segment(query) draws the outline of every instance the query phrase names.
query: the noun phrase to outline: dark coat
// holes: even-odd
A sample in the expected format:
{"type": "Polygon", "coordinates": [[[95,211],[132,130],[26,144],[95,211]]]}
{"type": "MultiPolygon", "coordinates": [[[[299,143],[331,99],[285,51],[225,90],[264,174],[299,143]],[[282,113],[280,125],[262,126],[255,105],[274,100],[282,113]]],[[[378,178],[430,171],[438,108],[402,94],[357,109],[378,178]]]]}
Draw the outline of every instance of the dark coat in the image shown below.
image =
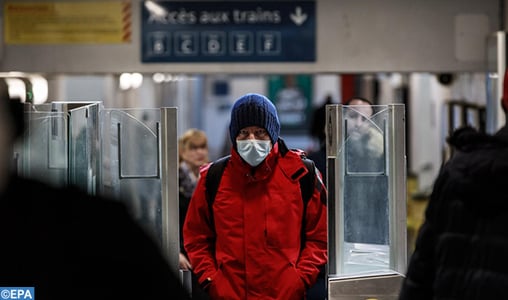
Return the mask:
{"type": "Polygon", "coordinates": [[[120,202],[93,197],[73,188],[57,189],[34,181],[17,178],[13,178],[10,182],[7,191],[0,195],[0,235],[2,239],[0,250],[0,287],[33,287],[38,300],[50,299],[54,300],[63,299],[185,299],[189,298],[176,275],[172,271],[157,245],[130,216],[126,208],[120,202]]]}
{"type": "Polygon", "coordinates": [[[189,168],[184,164],[181,163],[179,167],[179,224],[180,235],[179,233],[180,245],[180,253],[187,255],[184,247],[183,238],[183,227],[189,204],[194,190],[197,182],[192,180],[189,168]]]}
{"type": "Polygon", "coordinates": [[[399,298],[415,300],[422,299],[496,299],[504,297],[508,283],[508,194],[508,128],[504,127],[494,136],[481,134],[469,128],[459,130],[448,140],[454,148],[454,155],[443,167],[436,181],[426,212],[426,219],[419,232],[414,253],[411,259],[399,298]]]}

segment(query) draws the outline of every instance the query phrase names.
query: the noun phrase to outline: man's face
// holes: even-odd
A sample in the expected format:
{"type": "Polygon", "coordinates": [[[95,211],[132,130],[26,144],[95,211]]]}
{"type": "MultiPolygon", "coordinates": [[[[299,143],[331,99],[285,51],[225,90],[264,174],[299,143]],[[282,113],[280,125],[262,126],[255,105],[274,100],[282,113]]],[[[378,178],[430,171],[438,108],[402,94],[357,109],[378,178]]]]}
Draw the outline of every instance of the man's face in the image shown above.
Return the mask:
{"type": "Polygon", "coordinates": [[[257,126],[247,126],[249,127],[242,128],[239,132],[237,137],[235,138],[238,140],[246,140],[250,139],[261,140],[270,140],[270,137],[268,133],[264,128],[257,126]]]}
{"type": "Polygon", "coordinates": [[[358,138],[362,135],[366,133],[369,127],[369,120],[373,113],[373,110],[370,104],[364,101],[360,100],[354,100],[349,103],[352,107],[347,107],[348,110],[345,117],[347,121],[348,136],[353,139],[358,138]]]}

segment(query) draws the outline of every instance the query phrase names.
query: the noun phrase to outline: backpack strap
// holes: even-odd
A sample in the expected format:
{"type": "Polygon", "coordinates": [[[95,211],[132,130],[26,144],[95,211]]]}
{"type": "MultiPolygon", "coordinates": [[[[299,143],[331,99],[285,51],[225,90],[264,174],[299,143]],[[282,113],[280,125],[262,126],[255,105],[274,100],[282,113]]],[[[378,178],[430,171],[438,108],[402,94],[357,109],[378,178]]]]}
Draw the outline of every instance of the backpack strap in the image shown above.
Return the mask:
{"type": "Polygon", "coordinates": [[[213,204],[223,173],[228,162],[230,158],[230,154],[214,161],[210,166],[207,173],[205,182],[206,192],[206,199],[208,203],[208,207],[210,212],[210,223],[213,227],[214,223],[213,216],[213,204]]]}
{"type": "MultiPolygon", "coordinates": [[[[300,234],[301,234],[301,249],[303,249],[305,245],[306,239],[305,233],[306,219],[306,213],[307,205],[312,197],[315,187],[320,187],[316,181],[316,169],[314,161],[306,157],[306,152],[300,149],[289,149],[285,143],[283,139],[279,138],[278,142],[279,144],[279,150],[284,157],[289,151],[297,152],[305,166],[308,172],[303,176],[299,178],[301,194],[303,202],[302,226],[300,234]]],[[[304,171],[301,169],[291,176],[297,177],[304,171]]]]}
{"type": "Polygon", "coordinates": [[[306,157],[304,153],[300,155],[301,159],[305,166],[308,171],[304,176],[300,178],[300,186],[303,203],[302,225],[301,232],[301,249],[303,249],[305,245],[306,239],[305,229],[306,223],[306,213],[307,205],[311,198],[314,191],[315,183],[315,178],[316,174],[315,172],[316,168],[314,162],[306,157]]]}
{"type": "MultiPolygon", "coordinates": [[[[307,170],[307,174],[300,178],[300,186],[301,190],[302,198],[304,202],[304,206],[305,208],[313,193],[313,189],[315,185],[314,179],[316,174],[315,169],[315,163],[311,160],[307,158],[305,151],[298,149],[289,149],[282,138],[278,138],[279,150],[283,157],[290,151],[297,152],[305,166],[307,170]]],[[[296,173],[291,176],[297,178],[303,171],[303,168],[296,173]]]]}
{"type": "Polygon", "coordinates": [[[301,190],[302,198],[304,202],[304,209],[311,198],[314,190],[315,184],[316,169],[315,164],[312,160],[308,159],[305,155],[301,155],[302,162],[303,162],[305,166],[308,171],[308,173],[301,178],[300,179],[300,186],[301,190]]]}

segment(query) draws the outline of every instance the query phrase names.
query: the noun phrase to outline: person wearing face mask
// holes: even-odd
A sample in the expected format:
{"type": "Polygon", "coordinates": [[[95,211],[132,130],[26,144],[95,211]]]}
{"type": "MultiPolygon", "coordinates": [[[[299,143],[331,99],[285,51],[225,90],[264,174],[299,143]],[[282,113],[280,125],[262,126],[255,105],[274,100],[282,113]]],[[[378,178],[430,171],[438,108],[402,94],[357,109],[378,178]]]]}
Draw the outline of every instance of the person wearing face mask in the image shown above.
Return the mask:
{"type": "Polygon", "coordinates": [[[185,248],[199,282],[211,299],[304,299],[307,288],[315,283],[320,269],[327,261],[326,189],[323,184],[319,170],[315,171],[314,186],[309,202],[304,203],[300,187],[300,178],[309,172],[302,161],[300,150],[289,150],[280,136],[280,125],[276,109],[270,100],[263,95],[250,93],[239,98],[233,105],[229,127],[232,144],[231,155],[226,165],[216,192],[213,204],[209,206],[205,182],[210,163],[201,168],[199,180],[189,206],[183,230],[185,248]]]}

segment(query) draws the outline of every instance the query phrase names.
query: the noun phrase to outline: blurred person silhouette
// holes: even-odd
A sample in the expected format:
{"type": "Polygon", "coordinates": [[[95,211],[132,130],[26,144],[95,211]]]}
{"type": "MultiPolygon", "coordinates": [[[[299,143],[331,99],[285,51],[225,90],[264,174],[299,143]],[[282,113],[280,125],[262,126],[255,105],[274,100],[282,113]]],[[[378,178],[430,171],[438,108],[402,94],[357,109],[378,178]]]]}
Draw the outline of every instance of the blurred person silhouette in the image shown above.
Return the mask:
{"type": "Polygon", "coordinates": [[[308,168],[302,157],[303,151],[289,150],[279,135],[280,125],[276,108],[269,99],[262,95],[249,93],[236,100],[231,111],[230,136],[232,142],[231,155],[227,157],[215,196],[208,194],[212,192],[207,187],[207,174],[221,159],[203,167],[197,186],[190,203],[184,226],[184,243],[194,271],[198,276],[201,285],[212,299],[304,299],[307,288],[315,283],[319,270],[327,261],[326,191],[319,172],[316,167],[308,168]],[[302,178],[310,179],[308,202],[304,202],[301,182],[302,178]]]}
{"type": "MultiPolygon", "coordinates": [[[[508,128],[506,124],[493,135],[482,133],[471,127],[463,127],[454,131],[447,139],[453,150],[452,156],[442,167],[435,181],[425,215],[425,220],[418,233],[415,249],[411,257],[399,296],[399,300],[438,299],[495,299],[504,298],[508,284],[508,265],[506,258],[508,251],[508,194],[505,187],[508,182],[508,128]]],[[[505,93],[500,104],[506,116],[508,109],[508,90],[505,74],[505,93]]]]}
{"type": "Polygon", "coordinates": [[[373,103],[368,99],[360,97],[354,97],[347,100],[344,105],[350,106],[347,110],[344,117],[346,120],[346,146],[348,147],[346,150],[348,171],[355,172],[380,172],[384,170],[384,152],[382,131],[377,126],[371,119],[374,114],[374,110],[373,103]]]}
{"type": "MultiPolygon", "coordinates": [[[[179,211],[180,233],[179,269],[186,271],[191,271],[192,267],[189,261],[184,247],[183,238],[183,227],[189,204],[198,180],[200,167],[209,161],[208,152],[208,140],[205,132],[199,129],[191,128],[184,132],[178,141],[179,151],[179,211]]],[[[201,289],[194,275],[192,275],[192,296],[200,295],[203,299],[206,295],[201,289]]]]}
{"type": "Polygon", "coordinates": [[[189,299],[189,295],[183,287],[155,242],[136,222],[120,202],[90,195],[78,188],[72,187],[57,188],[31,179],[21,177],[15,174],[13,160],[13,149],[16,139],[24,133],[23,106],[21,102],[10,99],[5,81],[0,79],[0,210],[2,214],[0,221],[0,235],[4,240],[0,253],[0,287],[2,299],[14,289],[32,287],[37,300],[81,299],[189,299]]]}
{"type": "MultiPolygon", "coordinates": [[[[332,95],[327,95],[323,104],[319,107],[315,109],[313,113],[311,122],[310,133],[311,137],[316,138],[318,142],[318,148],[315,150],[309,152],[308,157],[315,162],[316,166],[325,177],[326,175],[326,134],[325,130],[326,118],[326,105],[332,104],[332,95]]],[[[326,180],[324,183],[326,184],[326,180]]]]}
{"type": "MultiPolygon", "coordinates": [[[[327,95],[323,104],[314,110],[312,117],[310,132],[311,137],[318,139],[318,149],[313,151],[309,151],[307,157],[313,161],[320,172],[325,177],[324,184],[326,187],[326,136],[325,131],[326,109],[326,105],[332,104],[332,95],[327,95]]],[[[307,300],[322,299],[327,299],[327,287],[326,270],[323,266],[320,271],[316,283],[307,290],[307,300]]]]}
{"type": "MultiPolygon", "coordinates": [[[[348,128],[347,135],[347,143],[350,148],[348,152],[349,166],[351,171],[355,169],[370,170],[380,170],[383,166],[383,157],[384,153],[383,146],[383,138],[379,130],[369,120],[374,114],[373,105],[371,101],[361,97],[352,97],[345,102],[344,105],[353,106],[347,112],[345,116],[348,128]]],[[[326,120],[326,105],[332,104],[332,98],[328,94],[322,106],[318,107],[313,113],[310,131],[310,135],[318,139],[319,143],[319,149],[315,151],[310,151],[308,157],[314,161],[322,174],[326,174],[326,149],[325,145],[326,141],[325,124],[326,120]]]]}

